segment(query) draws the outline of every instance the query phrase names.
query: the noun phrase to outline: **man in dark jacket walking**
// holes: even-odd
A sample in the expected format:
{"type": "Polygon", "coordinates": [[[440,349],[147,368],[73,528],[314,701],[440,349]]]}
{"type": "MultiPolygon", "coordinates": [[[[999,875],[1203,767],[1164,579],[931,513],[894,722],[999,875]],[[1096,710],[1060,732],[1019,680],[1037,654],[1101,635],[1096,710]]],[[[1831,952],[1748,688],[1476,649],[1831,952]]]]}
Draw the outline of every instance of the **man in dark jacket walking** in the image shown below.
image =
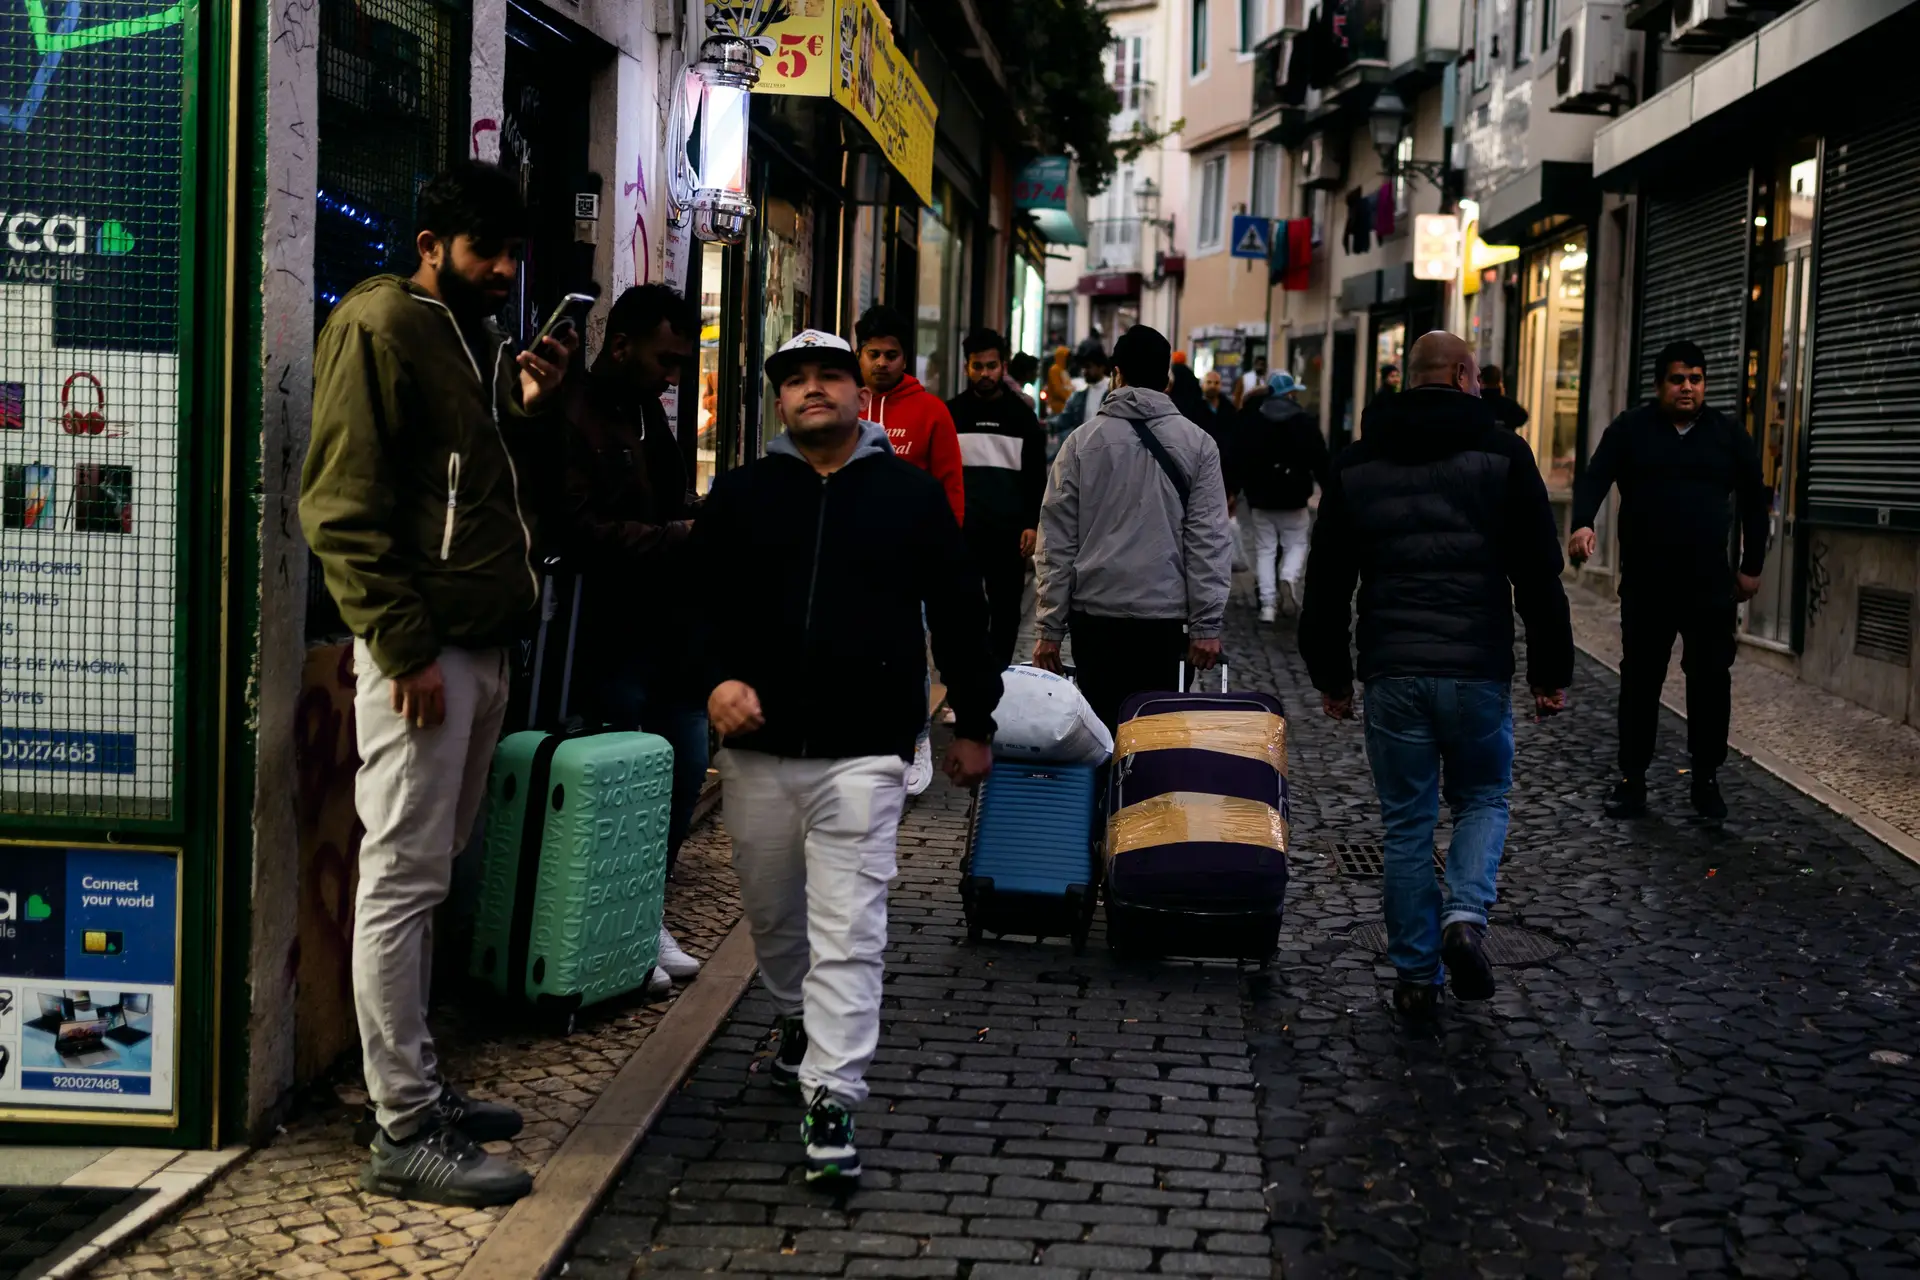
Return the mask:
{"type": "Polygon", "coordinates": [[[1302,604],[1311,525],[1309,506],[1316,484],[1324,487],[1331,457],[1316,420],[1297,401],[1300,384],[1287,372],[1276,372],[1269,376],[1267,393],[1244,412],[1226,465],[1228,493],[1243,492],[1249,505],[1254,536],[1261,621],[1271,624],[1277,617],[1279,583],[1285,583],[1289,596],[1288,607],[1297,611],[1302,604]]]}
{"type": "Polygon", "coordinates": [[[508,647],[524,629],[536,600],[531,503],[522,488],[529,464],[540,470],[558,450],[557,430],[541,418],[554,406],[574,340],[517,355],[492,317],[509,296],[527,223],[517,179],[494,166],[465,161],[427,182],[418,199],[415,274],[373,277],[348,293],[323,326],[315,352],[312,437],[302,477],[300,521],[354,641],[357,811],[364,827],[354,912],[352,978],[368,1090],[378,1125],[362,1187],[388,1197],[477,1206],[510,1202],[531,1189],[527,1173],[477,1144],[512,1137],[523,1123],[512,1107],[466,1098],[441,1078],[426,1011],[432,917],[449,892],[453,864],[479,812],[508,697],[508,647]]]}
{"type": "Polygon", "coordinates": [[[1738,424],[1705,404],[1705,356],[1695,344],[1676,341],[1656,356],[1656,400],[1625,412],[1607,428],[1576,488],[1569,553],[1577,564],[1593,555],[1598,545],[1593,522],[1611,486],[1620,488],[1622,668],[1618,715],[1620,779],[1609,798],[1606,812],[1616,818],[1639,817],[1647,810],[1646,772],[1653,758],[1661,695],[1676,635],[1684,644],[1692,807],[1711,823],[1728,816],[1716,776],[1727,755],[1737,605],[1757,593],[1768,543],[1770,492],[1764,481],[1756,448],[1738,424]],[[1732,566],[1731,533],[1737,517],[1740,538],[1739,571],[1732,566]]]}
{"type": "Polygon", "coordinates": [[[693,543],[712,595],[703,642],[711,661],[709,715],[720,737],[725,819],[761,974],[782,1016],[773,1077],[802,1091],[809,1179],[859,1176],[851,1110],[868,1096],[865,1074],[878,1046],[889,881],[896,873],[895,835],[906,798],[906,772],[925,713],[923,608],[957,722],[945,769],[956,785],[969,786],[988,773],[1002,668],[988,652],[985,596],[940,482],[892,453],[883,428],[860,419],[859,364],[843,339],[808,329],[766,362],[786,430],[760,460],[719,478],[696,523],[693,543]]]}
{"type": "MultiPolygon", "coordinates": [[[[664,284],[646,284],[626,290],[609,310],[604,347],[591,372],[569,379],[563,404],[569,421],[564,496],[556,541],[581,579],[582,600],[576,661],[596,720],[623,730],[643,730],[665,738],[674,751],[674,777],[668,836],[668,875],[672,870],[706,777],[709,752],[705,698],[689,636],[692,591],[686,548],[695,510],[682,455],[659,398],[693,356],[695,337],[686,304],[664,284]]],[[[662,926],[653,988],[697,976],[700,966],[662,926]]]]}
{"type": "Polygon", "coordinates": [[[970,334],[963,343],[970,388],[947,403],[959,438],[965,490],[965,536],[984,580],[990,615],[990,650],[1003,667],[1011,663],[1018,638],[1028,563],[1034,552],[1040,507],[1047,479],[1046,437],[1031,406],[1005,386],[1006,341],[994,331],[983,329],[970,334]]]}
{"type": "Polygon", "coordinates": [[[1524,428],[1530,419],[1528,411],[1505,392],[1503,374],[1498,366],[1488,365],[1481,368],[1479,376],[1481,398],[1492,410],[1496,419],[1504,428],[1517,432],[1524,428]]]}
{"type": "Polygon", "coordinates": [[[1438,331],[1418,339],[1408,357],[1413,387],[1376,408],[1365,436],[1335,461],[1320,507],[1308,572],[1308,604],[1301,623],[1301,651],[1328,715],[1341,720],[1354,716],[1348,612],[1359,582],[1358,673],[1365,686],[1366,744],[1386,829],[1385,911],[1397,1009],[1416,1022],[1433,1017],[1442,975],[1450,969],[1456,999],[1486,999],[1495,989],[1483,942],[1506,834],[1513,753],[1514,610],[1526,621],[1532,706],[1542,717],[1563,710],[1574,655],[1557,530],[1544,485],[1524,442],[1502,428],[1476,396],[1472,354],[1461,339],[1438,331]],[[1443,774],[1454,825],[1443,887],[1435,881],[1432,846],[1443,774]]]}

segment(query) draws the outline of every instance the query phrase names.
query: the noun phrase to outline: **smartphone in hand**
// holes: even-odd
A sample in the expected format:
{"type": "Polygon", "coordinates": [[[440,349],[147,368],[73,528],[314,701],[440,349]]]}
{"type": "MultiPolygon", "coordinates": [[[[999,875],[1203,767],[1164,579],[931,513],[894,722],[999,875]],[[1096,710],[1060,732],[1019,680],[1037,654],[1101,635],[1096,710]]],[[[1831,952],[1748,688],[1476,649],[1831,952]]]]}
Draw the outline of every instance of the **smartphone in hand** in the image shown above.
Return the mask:
{"type": "Polygon", "coordinates": [[[563,296],[530,344],[528,349],[538,353],[543,344],[553,339],[557,344],[570,331],[577,337],[583,336],[585,320],[596,299],[594,294],[574,292],[563,296]]]}

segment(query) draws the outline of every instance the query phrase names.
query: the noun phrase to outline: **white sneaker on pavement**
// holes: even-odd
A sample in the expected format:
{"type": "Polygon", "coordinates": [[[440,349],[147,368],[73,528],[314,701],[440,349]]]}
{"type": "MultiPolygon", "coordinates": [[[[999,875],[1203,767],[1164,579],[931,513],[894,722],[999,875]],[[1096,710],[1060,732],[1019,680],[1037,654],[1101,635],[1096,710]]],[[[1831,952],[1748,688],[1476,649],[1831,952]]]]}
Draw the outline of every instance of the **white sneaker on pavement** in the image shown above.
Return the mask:
{"type": "Polygon", "coordinates": [[[659,1000],[672,993],[673,981],[665,969],[656,965],[645,984],[644,993],[649,1000],[659,1000]]]}
{"type": "Polygon", "coordinates": [[[671,979],[679,981],[690,980],[700,972],[701,963],[683,950],[664,925],[660,930],[658,942],[658,967],[666,972],[671,979]]]}
{"type": "Polygon", "coordinates": [[[916,744],[915,757],[907,772],[906,783],[909,797],[919,797],[930,787],[933,777],[933,756],[930,738],[923,735],[916,744]]]}
{"type": "Polygon", "coordinates": [[[1260,614],[1260,621],[1264,624],[1271,624],[1275,622],[1277,617],[1277,606],[1273,604],[1266,604],[1261,607],[1260,614]]]}

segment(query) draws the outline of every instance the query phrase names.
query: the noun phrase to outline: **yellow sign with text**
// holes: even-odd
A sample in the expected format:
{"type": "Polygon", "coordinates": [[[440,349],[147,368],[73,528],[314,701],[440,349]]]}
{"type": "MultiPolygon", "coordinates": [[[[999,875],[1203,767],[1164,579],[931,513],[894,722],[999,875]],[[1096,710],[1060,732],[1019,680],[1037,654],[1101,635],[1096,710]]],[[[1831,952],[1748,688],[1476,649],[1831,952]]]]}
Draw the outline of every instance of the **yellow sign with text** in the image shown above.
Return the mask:
{"type": "Polygon", "coordinates": [[[927,91],[904,54],[894,44],[889,23],[876,0],[784,0],[770,10],[779,19],[751,32],[736,29],[744,11],[736,0],[707,0],[706,17],[708,35],[737,35],[749,40],[760,54],[759,78],[753,92],[833,98],[868,130],[890,162],[925,203],[932,199],[932,162],[937,112],[927,91]]]}

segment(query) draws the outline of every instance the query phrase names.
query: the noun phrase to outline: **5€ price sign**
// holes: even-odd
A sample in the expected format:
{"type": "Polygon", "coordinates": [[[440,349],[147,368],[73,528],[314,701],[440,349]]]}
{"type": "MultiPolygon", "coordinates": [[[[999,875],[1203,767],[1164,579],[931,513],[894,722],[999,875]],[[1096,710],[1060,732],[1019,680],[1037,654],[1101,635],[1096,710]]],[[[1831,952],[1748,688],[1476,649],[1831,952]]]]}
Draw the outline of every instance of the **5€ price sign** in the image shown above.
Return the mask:
{"type": "Polygon", "coordinates": [[[804,81],[812,67],[823,62],[826,55],[826,37],[820,33],[782,33],[779,37],[778,48],[774,61],[774,70],[780,77],[792,81],[804,81]]]}

